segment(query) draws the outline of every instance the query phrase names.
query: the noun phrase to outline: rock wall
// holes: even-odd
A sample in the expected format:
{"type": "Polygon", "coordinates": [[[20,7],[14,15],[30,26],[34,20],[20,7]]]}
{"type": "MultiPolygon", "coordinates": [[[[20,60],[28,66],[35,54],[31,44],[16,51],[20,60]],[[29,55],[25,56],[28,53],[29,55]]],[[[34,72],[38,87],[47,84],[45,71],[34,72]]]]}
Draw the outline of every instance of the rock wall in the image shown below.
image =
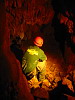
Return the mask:
{"type": "Polygon", "coordinates": [[[6,17],[5,7],[5,3],[4,0],[0,1],[0,15],[1,13],[0,20],[0,99],[3,100],[9,99],[12,100],[30,100],[31,97],[31,100],[34,100],[32,95],[31,95],[30,91],[28,87],[27,81],[25,77],[22,72],[20,63],[19,62],[16,58],[14,54],[11,52],[10,47],[10,37],[8,25],[6,22],[7,22],[6,17]]]}
{"type": "Polygon", "coordinates": [[[21,39],[30,39],[32,36],[33,35],[36,33],[38,34],[39,31],[40,33],[39,29],[40,31],[40,26],[42,26],[42,24],[47,24],[51,22],[53,17],[54,13],[53,9],[51,5],[51,1],[49,0],[40,0],[42,1],[36,0],[15,0],[9,1],[11,0],[6,0],[6,8],[7,16],[8,24],[10,32],[10,33],[14,38],[14,36],[18,36],[19,35],[21,39]]]}

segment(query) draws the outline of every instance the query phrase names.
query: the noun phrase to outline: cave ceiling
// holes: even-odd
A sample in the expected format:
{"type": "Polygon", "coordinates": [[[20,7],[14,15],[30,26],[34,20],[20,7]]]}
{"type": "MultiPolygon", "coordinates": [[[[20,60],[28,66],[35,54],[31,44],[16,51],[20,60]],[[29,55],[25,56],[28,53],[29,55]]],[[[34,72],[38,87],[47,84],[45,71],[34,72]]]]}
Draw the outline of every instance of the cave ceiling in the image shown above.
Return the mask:
{"type": "Polygon", "coordinates": [[[29,38],[30,36],[30,34],[37,32],[38,32],[38,31],[41,25],[42,26],[43,24],[47,24],[51,22],[53,17],[54,13],[53,9],[51,5],[51,0],[15,0],[9,1],[11,0],[6,0],[5,4],[6,6],[7,21],[9,30],[10,30],[10,34],[14,36],[15,36],[19,35],[22,39],[26,33],[27,34],[29,38]]]}

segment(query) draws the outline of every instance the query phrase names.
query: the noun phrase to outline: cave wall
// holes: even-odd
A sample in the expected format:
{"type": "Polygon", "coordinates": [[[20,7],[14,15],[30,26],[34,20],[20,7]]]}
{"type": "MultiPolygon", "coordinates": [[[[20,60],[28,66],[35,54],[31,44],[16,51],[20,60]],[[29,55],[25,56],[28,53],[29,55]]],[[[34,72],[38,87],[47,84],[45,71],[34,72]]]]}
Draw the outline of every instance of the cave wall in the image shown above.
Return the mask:
{"type": "Polygon", "coordinates": [[[35,35],[33,34],[38,35],[39,32],[40,34],[40,27],[44,24],[46,24],[51,23],[54,13],[53,9],[51,5],[51,0],[39,0],[41,1],[37,0],[15,0],[9,1],[11,0],[6,0],[6,11],[7,15],[8,25],[10,32],[10,33],[13,37],[18,36],[20,36],[21,39],[25,39],[25,40],[29,39],[33,36],[35,35]]]}
{"type": "Polygon", "coordinates": [[[0,20],[0,99],[3,100],[9,100],[7,99],[14,100],[31,100],[29,99],[33,100],[33,96],[32,96],[28,87],[27,81],[25,77],[22,72],[20,63],[19,62],[16,58],[14,54],[11,52],[10,47],[10,34],[7,22],[6,14],[5,5],[5,1],[3,0],[1,1],[0,2],[0,15],[1,13],[0,20]]]}

